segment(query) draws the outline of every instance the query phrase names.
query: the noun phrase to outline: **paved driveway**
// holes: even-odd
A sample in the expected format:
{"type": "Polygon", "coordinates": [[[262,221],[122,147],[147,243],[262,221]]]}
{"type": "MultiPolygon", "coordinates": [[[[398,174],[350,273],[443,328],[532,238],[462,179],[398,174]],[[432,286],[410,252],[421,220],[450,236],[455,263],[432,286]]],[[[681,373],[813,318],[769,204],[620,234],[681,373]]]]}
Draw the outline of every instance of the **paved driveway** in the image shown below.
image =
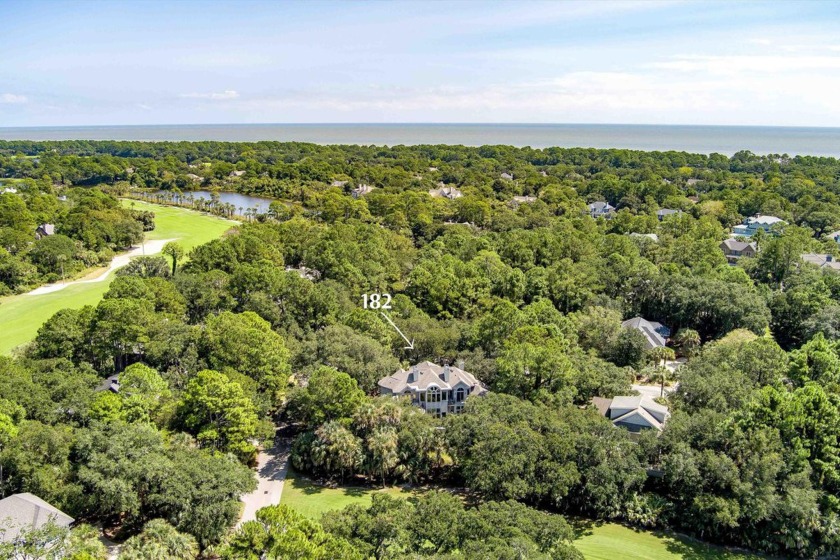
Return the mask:
{"type": "Polygon", "coordinates": [[[258,486],[255,491],[241,497],[244,506],[243,513],[238,525],[256,518],[256,512],[266,506],[279,504],[288,468],[288,463],[290,444],[288,439],[278,439],[274,446],[259,453],[257,469],[258,486]]]}
{"type": "MultiPolygon", "coordinates": [[[[651,397],[656,398],[660,397],[661,391],[661,385],[641,385],[635,384],[631,387],[642,395],[646,395],[651,397]]],[[[665,386],[665,394],[667,395],[673,393],[676,389],[677,385],[672,386],[665,386]]]]}

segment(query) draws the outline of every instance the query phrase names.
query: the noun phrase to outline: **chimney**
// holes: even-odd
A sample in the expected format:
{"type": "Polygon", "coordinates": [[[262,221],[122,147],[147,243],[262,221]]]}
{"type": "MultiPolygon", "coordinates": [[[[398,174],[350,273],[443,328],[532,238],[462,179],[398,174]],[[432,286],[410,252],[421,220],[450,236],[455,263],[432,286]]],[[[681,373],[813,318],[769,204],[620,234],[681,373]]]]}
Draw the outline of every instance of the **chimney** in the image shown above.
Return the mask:
{"type": "Polygon", "coordinates": [[[407,381],[410,383],[416,382],[418,378],[418,370],[417,365],[413,365],[410,370],[409,373],[407,381]]]}
{"type": "Polygon", "coordinates": [[[448,364],[444,365],[442,375],[441,373],[441,378],[444,382],[449,383],[450,379],[450,368],[448,364]]]}

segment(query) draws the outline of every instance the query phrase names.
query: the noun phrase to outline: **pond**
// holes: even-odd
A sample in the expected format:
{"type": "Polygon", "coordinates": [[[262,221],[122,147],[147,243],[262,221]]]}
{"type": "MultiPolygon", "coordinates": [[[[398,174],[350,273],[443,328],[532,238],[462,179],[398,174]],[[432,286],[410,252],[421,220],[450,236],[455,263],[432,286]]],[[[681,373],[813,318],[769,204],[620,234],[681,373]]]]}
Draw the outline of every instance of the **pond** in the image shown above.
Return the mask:
{"type": "MultiPolygon", "coordinates": [[[[244,215],[245,210],[249,208],[255,208],[258,213],[263,214],[268,212],[271,203],[273,199],[229,192],[218,192],[218,197],[221,203],[234,205],[235,209],[235,213],[239,215],[244,215]]],[[[196,191],[185,191],[181,195],[185,201],[187,198],[210,200],[212,199],[212,192],[204,190],[198,190],[196,191]]],[[[166,194],[172,194],[171,191],[159,191],[153,194],[161,195],[166,194]]]]}

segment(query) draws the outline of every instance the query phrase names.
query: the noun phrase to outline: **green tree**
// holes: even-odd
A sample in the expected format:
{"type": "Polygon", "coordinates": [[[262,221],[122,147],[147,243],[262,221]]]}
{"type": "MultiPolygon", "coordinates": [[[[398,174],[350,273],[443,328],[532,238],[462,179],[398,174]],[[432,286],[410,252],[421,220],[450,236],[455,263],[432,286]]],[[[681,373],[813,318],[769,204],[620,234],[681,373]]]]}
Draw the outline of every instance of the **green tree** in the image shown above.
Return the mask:
{"type": "Polygon", "coordinates": [[[291,416],[310,427],[318,426],[330,420],[338,420],[351,417],[363,401],[365,397],[364,393],[358,386],[355,380],[347,374],[330,367],[320,367],[310,376],[306,386],[295,390],[289,396],[289,408],[291,416]]]}
{"type": "Polygon", "coordinates": [[[171,525],[162,519],[157,519],[147,522],[141,533],[130,538],[121,546],[119,560],[156,560],[162,558],[177,560],[193,560],[198,557],[199,548],[195,538],[188,534],[181,533],[171,525]]]}
{"type": "Polygon", "coordinates": [[[283,337],[271,330],[270,324],[251,311],[239,314],[224,312],[207,320],[203,343],[204,351],[210,366],[220,370],[231,368],[256,380],[260,387],[268,392],[275,402],[279,402],[286,388],[291,371],[289,363],[290,356],[283,337]]]}
{"type": "Polygon", "coordinates": [[[172,259],[172,265],[171,274],[174,278],[176,274],[178,261],[182,259],[185,255],[185,251],[179,243],[175,242],[167,242],[162,249],[162,253],[172,259]]]}
{"type": "Polygon", "coordinates": [[[244,523],[222,550],[222,558],[228,559],[291,558],[302,560],[361,560],[366,557],[356,551],[352,545],[344,539],[325,532],[321,525],[315,521],[308,519],[284,505],[277,505],[263,508],[257,512],[257,520],[244,523]]]}
{"type": "Polygon", "coordinates": [[[398,440],[396,431],[391,427],[382,427],[374,430],[368,437],[366,441],[366,446],[370,453],[369,458],[368,467],[369,473],[373,476],[378,475],[381,477],[383,488],[386,484],[386,476],[397,466],[399,459],[397,452],[398,440]]]}
{"type": "Polygon", "coordinates": [[[254,404],[244,393],[242,387],[218,371],[204,370],[197,373],[188,383],[178,408],[178,419],[189,432],[194,434],[203,446],[234,452],[242,459],[248,461],[256,450],[250,440],[257,435],[258,421],[254,404]]]}

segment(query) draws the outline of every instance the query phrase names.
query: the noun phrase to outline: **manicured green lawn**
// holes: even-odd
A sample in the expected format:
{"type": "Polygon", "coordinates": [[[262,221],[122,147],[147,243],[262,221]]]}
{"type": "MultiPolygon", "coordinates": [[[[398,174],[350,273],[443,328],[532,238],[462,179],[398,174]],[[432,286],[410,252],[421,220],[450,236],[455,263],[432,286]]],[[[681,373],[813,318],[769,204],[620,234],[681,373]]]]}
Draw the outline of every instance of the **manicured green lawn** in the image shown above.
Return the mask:
{"type": "Polygon", "coordinates": [[[580,537],[573,543],[584,555],[587,560],[677,560],[759,560],[764,557],[734,552],[704,544],[679,536],[655,532],[634,530],[614,523],[593,524],[587,523],[580,537]]]}
{"type": "Polygon", "coordinates": [[[284,484],[280,503],[288,506],[306,516],[317,520],[324,513],[332,510],[341,509],[350,504],[370,505],[373,493],[384,493],[409,499],[419,491],[398,487],[375,488],[365,487],[349,487],[331,488],[318,485],[296,472],[290,468],[284,484]]]}
{"type": "Polygon", "coordinates": [[[179,243],[187,250],[208,242],[219,237],[237,222],[182,208],[159,205],[134,200],[122,199],[123,206],[141,210],[148,210],[155,213],[155,230],[147,233],[147,239],[151,240],[160,239],[172,239],[177,238],[179,243]]]}
{"type": "MultiPolygon", "coordinates": [[[[113,273],[106,280],[99,282],[73,285],[56,292],[33,296],[21,295],[0,298],[0,354],[9,354],[14,348],[33,339],[41,325],[57,311],[64,308],[76,308],[96,304],[107,290],[113,278],[113,273]]],[[[132,201],[123,201],[124,205],[138,209],[155,211],[156,217],[156,229],[147,234],[147,239],[177,239],[187,250],[216,238],[220,236],[232,226],[235,222],[185,209],[157,205],[132,201]]]]}
{"type": "MultiPolygon", "coordinates": [[[[634,530],[615,523],[595,523],[580,520],[575,526],[580,535],[574,544],[588,560],[761,560],[765,557],[733,552],[678,536],[655,532],[634,530]]],[[[285,482],[280,503],[287,505],[308,517],[318,519],[325,512],[342,508],[351,504],[370,505],[373,493],[384,493],[405,498],[410,498],[423,490],[409,490],[399,487],[388,487],[384,489],[365,487],[349,487],[331,488],[318,485],[290,468],[285,482]]]]}

